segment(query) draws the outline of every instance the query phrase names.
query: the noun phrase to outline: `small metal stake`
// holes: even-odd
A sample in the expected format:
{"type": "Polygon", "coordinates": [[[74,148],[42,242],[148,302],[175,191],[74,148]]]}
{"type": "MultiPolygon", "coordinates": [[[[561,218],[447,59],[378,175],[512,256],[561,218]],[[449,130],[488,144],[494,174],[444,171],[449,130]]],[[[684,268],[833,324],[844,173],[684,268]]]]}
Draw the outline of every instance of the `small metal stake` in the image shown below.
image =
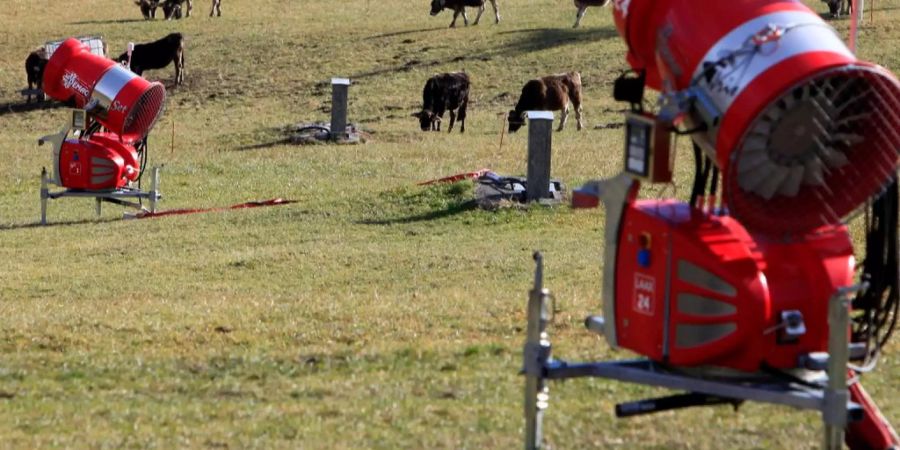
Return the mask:
{"type": "Polygon", "coordinates": [[[551,111],[528,111],[527,115],[529,122],[527,177],[526,196],[526,201],[531,202],[550,197],[550,174],[551,170],[552,124],[555,117],[551,111]]]}
{"type": "Polygon", "coordinates": [[[346,135],[348,107],[348,93],[350,80],[345,78],[332,78],[332,108],[330,128],[332,140],[337,140],[346,135]]]}
{"type": "Polygon", "coordinates": [[[48,186],[47,172],[46,167],[42,168],[41,177],[40,199],[41,203],[41,225],[46,225],[47,205],[49,195],[48,186]]]}

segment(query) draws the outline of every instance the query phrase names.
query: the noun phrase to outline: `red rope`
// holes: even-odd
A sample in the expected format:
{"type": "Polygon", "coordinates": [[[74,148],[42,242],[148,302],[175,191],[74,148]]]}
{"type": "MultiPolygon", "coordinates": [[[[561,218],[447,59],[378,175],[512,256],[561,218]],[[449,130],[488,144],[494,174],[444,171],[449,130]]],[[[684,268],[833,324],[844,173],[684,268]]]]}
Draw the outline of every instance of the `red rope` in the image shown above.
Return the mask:
{"type": "Polygon", "coordinates": [[[153,212],[144,212],[138,213],[135,217],[140,219],[176,215],[182,215],[211,212],[221,212],[238,209],[242,209],[271,206],[279,206],[297,202],[293,200],[287,200],[280,198],[261,201],[253,201],[234,205],[227,207],[210,208],[188,209],[179,209],[153,212]]]}

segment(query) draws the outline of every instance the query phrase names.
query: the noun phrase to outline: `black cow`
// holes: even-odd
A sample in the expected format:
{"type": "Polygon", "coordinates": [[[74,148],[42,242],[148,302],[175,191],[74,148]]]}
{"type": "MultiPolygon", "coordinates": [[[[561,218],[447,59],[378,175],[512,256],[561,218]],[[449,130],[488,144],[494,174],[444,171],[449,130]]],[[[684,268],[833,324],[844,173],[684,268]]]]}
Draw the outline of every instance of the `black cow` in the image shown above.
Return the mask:
{"type": "Polygon", "coordinates": [[[469,101],[470,80],[467,74],[462,72],[437,74],[427,81],[423,91],[423,108],[421,112],[413,113],[413,117],[418,117],[422,131],[440,131],[440,125],[442,117],[445,111],[449,111],[450,121],[448,132],[451,132],[457,117],[460,122],[460,132],[464,134],[467,105],[469,101]]]}
{"type": "Polygon", "coordinates": [[[172,33],[159,40],[149,43],[135,45],[129,62],[128,53],[124,53],[117,58],[118,61],[129,66],[131,71],[138,75],[142,75],[143,71],[153,69],[162,69],[174,61],[175,67],[175,86],[179,85],[183,82],[184,74],[184,39],[182,33],[172,33]]]}
{"type": "Polygon", "coordinates": [[[145,19],[149,20],[155,18],[155,12],[159,5],[160,1],[158,0],[136,0],[135,2],[140,8],[142,14],[145,19]]]}
{"type": "MultiPolygon", "coordinates": [[[[432,0],[430,15],[435,16],[440,13],[443,9],[452,9],[454,12],[453,20],[450,25],[451,28],[455,27],[456,21],[459,15],[462,14],[466,27],[468,24],[468,18],[465,12],[465,7],[479,7],[479,12],[473,25],[478,25],[480,18],[485,10],[485,0],[432,0]]],[[[495,14],[495,19],[496,23],[500,23],[500,17],[497,0],[490,0],[495,14]]]]}
{"type": "Polygon", "coordinates": [[[515,109],[510,111],[508,116],[509,128],[510,133],[516,132],[525,122],[525,111],[549,110],[548,111],[562,110],[561,120],[557,131],[562,131],[566,123],[569,111],[569,100],[575,108],[578,131],[583,128],[582,119],[582,88],[581,77],[578,72],[569,72],[562,74],[552,75],[528,81],[523,88],[522,92],[515,109]]]}
{"type": "Polygon", "coordinates": [[[838,18],[842,15],[849,15],[852,11],[852,1],[848,0],[823,0],[828,6],[832,18],[838,18]]]}
{"type": "MultiPolygon", "coordinates": [[[[30,53],[26,59],[25,63],[25,67],[29,91],[36,89],[42,89],[43,73],[48,61],[47,54],[43,47],[30,53]]],[[[36,95],[36,99],[39,101],[43,100],[43,93],[36,95]]],[[[32,99],[30,92],[27,96],[27,102],[30,103],[32,99]]]]}
{"type": "Polygon", "coordinates": [[[610,0],[574,0],[574,3],[577,9],[576,17],[576,21],[573,28],[578,28],[582,19],[586,12],[587,8],[593,6],[602,7],[607,5],[610,0]]]}
{"type": "Polygon", "coordinates": [[[210,13],[210,17],[213,17],[215,12],[215,15],[220,17],[221,15],[221,0],[212,0],[212,7],[210,13]]]}
{"type": "Polygon", "coordinates": [[[162,4],[165,20],[180,19],[183,17],[191,17],[193,0],[164,0],[162,4]],[[186,12],[183,6],[184,3],[187,3],[186,12]]]}

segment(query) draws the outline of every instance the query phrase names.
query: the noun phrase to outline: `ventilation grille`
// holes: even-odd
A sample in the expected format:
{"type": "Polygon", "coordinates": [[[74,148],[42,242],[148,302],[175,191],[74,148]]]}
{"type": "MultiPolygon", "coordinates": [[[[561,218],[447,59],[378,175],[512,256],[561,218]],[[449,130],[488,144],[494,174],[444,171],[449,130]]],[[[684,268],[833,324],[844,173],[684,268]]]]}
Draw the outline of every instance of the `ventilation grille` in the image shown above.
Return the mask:
{"type": "Polygon", "coordinates": [[[730,212],[750,230],[768,233],[801,233],[824,225],[837,223],[875,194],[895,175],[900,147],[900,87],[892,77],[878,68],[853,66],[827,72],[789,90],[757,116],[733,155],[728,174],[728,192],[730,212]]]}

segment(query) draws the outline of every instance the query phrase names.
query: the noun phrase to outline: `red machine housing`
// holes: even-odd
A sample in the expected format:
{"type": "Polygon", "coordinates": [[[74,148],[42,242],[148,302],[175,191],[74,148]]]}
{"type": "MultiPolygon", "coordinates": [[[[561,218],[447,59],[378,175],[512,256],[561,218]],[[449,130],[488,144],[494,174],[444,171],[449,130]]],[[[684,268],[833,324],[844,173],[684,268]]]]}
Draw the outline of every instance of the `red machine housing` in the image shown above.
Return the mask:
{"type": "Polygon", "coordinates": [[[625,205],[616,263],[616,292],[615,315],[618,345],[655,359],[679,366],[715,366],[749,372],[758,371],[763,366],[786,369],[798,367],[798,355],[826,350],[828,337],[827,319],[828,301],[836,289],[852,283],[854,264],[853,250],[846,228],[842,226],[824,226],[800,242],[777,242],[765,237],[751,235],[742,225],[731,217],[710,215],[681,202],[671,201],[639,201],[625,205]],[[797,338],[787,336],[780,327],[783,312],[799,312],[808,329],[797,338]]]}
{"type": "Polygon", "coordinates": [[[892,131],[900,128],[900,117],[888,112],[900,109],[900,85],[894,76],[879,66],[857,60],[835,32],[814,12],[796,0],[743,0],[704,2],[701,9],[693,0],[615,0],[614,19],[619,32],[628,45],[628,60],[633,69],[646,71],[647,85],[666,94],[691,89],[704,100],[688,114],[694,125],[704,125],[705,131],[693,134],[694,139],[714,159],[724,175],[724,197],[730,212],[748,229],[773,234],[803,234],[818,227],[835,223],[874,195],[894,173],[900,149],[900,135],[892,131]]]}
{"type": "Polygon", "coordinates": [[[83,140],[75,139],[66,140],[63,144],[60,151],[58,173],[60,184],[70,189],[83,190],[109,190],[122,188],[132,181],[136,180],[140,174],[140,156],[131,142],[124,142],[120,140],[118,135],[107,133],[95,133],[88,139],[83,140]]]}
{"type": "Polygon", "coordinates": [[[73,190],[108,191],[122,188],[139,177],[141,169],[141,156],[136,147],[137,143],[147,135],[163,112],[166,93],[162,83],[147,81],[113,61],[92,53],[87,45],[76,39],[67,39],[54,51],[47,64],[44,74],[44,89],[47,95],[60,101],[72,103],[75,107],[85,109],[91,118],[106,127],[110,131],[84,134],[77,139],[66,139],[55,151],[56,183],[73,190]]]}
{"type": "Polygon", "coordinates": [[[73,101],[76,107],[85,109],[108,129],[114,133],[132,140],[138,140],[147,135],[163,112],[165,99],[165,87],[159,82],[149,82],[111,60],[91,53],[88,46],[75,39],[68,39],[60,45],[50,58],[44,71],[43,88],[50,97],[64,102],[73,101]]]}

